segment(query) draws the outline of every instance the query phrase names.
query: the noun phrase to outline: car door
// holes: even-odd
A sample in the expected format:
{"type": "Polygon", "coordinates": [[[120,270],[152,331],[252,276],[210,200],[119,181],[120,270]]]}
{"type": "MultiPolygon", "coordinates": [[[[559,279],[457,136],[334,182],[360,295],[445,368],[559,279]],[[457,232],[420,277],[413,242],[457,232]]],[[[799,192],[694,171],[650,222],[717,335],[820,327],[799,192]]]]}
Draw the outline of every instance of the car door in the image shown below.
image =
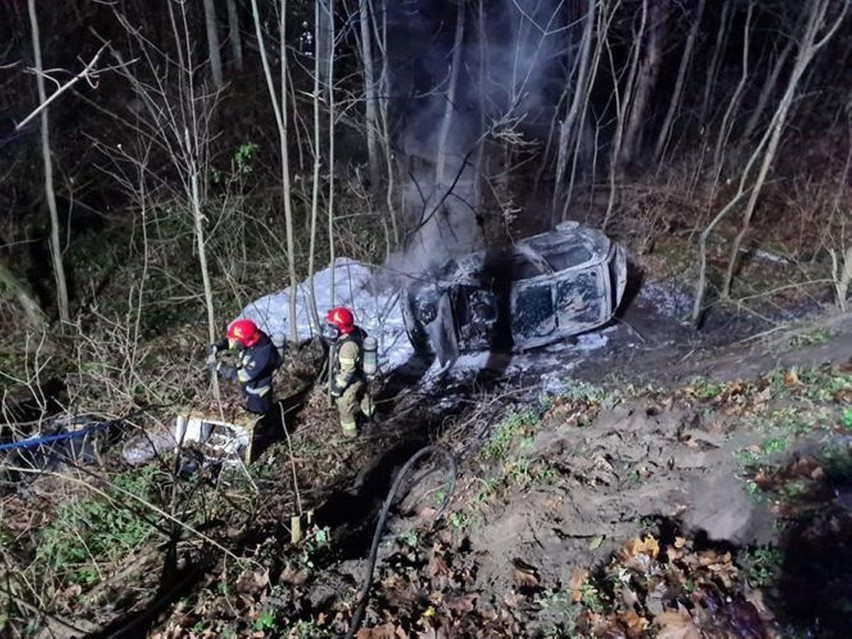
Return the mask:
{"type": "Polygon", "coordinates": [[[538,342],[556,330],[556,318],[552,274],[544,263],[531,260],[532,254],[516,252],[513,257],[514,261],[513,268],[514,281],[512,287],[512,331],[515,347],[521,349],[538,342]]]}
{"type": "Polygon", "coordinates": [[[599,326],[609,315],[610,299],[608,281],[599,267],[595,266],[585,270],[567,273],[555,283],[556,312],[561,332],[568,334],[576,334],[599,326]]]}

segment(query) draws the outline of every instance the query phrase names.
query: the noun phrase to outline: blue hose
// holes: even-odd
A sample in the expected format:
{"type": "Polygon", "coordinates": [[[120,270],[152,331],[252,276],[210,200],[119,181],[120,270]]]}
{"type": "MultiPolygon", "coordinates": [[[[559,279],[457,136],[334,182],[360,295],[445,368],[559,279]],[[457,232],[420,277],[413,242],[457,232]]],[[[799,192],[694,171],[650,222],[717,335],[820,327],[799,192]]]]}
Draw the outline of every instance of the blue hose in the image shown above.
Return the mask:
{"type": "Polygon", "coordinates": [[[19,449],[27,449],[34,448],[60,441],[83,437],[89,434],[102,430],[120,423],[121,422],[97,422],[77,431],[62,433],[17,441],[0,445],[0,452],[19,449]]]}

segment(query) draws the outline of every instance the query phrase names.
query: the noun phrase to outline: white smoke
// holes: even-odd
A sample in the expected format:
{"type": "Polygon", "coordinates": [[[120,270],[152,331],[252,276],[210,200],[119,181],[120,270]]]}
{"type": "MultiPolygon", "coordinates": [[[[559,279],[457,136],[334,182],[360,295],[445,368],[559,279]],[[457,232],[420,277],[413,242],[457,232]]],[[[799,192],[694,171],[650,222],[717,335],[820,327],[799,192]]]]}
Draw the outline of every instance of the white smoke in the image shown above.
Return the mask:
{"type": "MultiPolygon", "coordinates": [[[[527,129],[551,119],[559,92],[548,92],[547,79],[555,76],[549,66],[557,63],[555,53],[565,47],[563,2],[556,0],[502,0],[488,3],[482,26],[476,3],[468,3],[459,72],[452,109],[452,123],[444,150],[445,163],[442,184],[436,182],[436,167],[441,149],[441,127],[445,113],[452,60],[457,0],[420,1],[420,21],[407,14],[408,42],[410,56],[396,68],[394,83],[408,88],[416,96],[409,101],[398,142],[408,162],[402,196],[406,228],[417,230],[406,241],[403,253],[390,262],[392,268],[410,272],[429,270],[452,256],[483,248],[482,232],[477,222],[483,199],[490,197],[488,181],[496,176],[475,175],[478,145],[485,144],[492,150],[507,142],[507,133],[522,139],[527,129]],[[416,57],[416,79],[409,66],[416,57]],[[480,42],[480,33],[484,33],[485,42],[480,42]],[[486,80],[481,82],[483,69],[486,80]]],[[[410,14],[412,3],[405,3],[410,14]]]]}

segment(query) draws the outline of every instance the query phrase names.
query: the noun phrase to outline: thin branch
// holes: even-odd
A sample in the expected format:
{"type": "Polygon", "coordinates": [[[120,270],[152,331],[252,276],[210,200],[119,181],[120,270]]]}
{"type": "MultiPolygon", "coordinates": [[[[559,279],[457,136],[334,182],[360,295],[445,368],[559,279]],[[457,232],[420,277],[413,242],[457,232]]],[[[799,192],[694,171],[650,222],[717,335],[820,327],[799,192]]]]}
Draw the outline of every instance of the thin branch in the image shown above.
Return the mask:
{"type": "MultiPolygon", "coordinates": [[[[97,52],[90,62],[81,71],[65,84],[58,89],[48,98],[15,127],[15,131],[19,131],[53,102],[57,98],[80,80],[85,78],[89,82],[96,78],[99,71],[95,70],[95,66],[104,50],[108,47],[108,43],[105,43],[97,52]]],[[[136,60],[125,63],[130,64],[136,60]]]]}

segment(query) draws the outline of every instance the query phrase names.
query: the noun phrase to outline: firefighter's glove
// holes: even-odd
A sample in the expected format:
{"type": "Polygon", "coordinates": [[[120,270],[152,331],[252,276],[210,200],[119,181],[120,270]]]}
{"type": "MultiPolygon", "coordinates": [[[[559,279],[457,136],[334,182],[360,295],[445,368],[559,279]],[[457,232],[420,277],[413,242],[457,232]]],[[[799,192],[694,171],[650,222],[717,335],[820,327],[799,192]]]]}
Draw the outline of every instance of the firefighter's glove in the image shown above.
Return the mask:
{"type": "Polygon", "coordinates": [[[345,393],[346,387],[339,385],[336,381],[332,381],[330,388],[330,393],[331,397],[335,398],[339,398],[345,393]]]}
{"type": "Polygon", "coordinates": [[[220,376],[224,379],[229,380],[235,380],[237,377],[237,370],[236,366],[225,364],[220,362],[217,367],[218,372],[220,376]]]}

